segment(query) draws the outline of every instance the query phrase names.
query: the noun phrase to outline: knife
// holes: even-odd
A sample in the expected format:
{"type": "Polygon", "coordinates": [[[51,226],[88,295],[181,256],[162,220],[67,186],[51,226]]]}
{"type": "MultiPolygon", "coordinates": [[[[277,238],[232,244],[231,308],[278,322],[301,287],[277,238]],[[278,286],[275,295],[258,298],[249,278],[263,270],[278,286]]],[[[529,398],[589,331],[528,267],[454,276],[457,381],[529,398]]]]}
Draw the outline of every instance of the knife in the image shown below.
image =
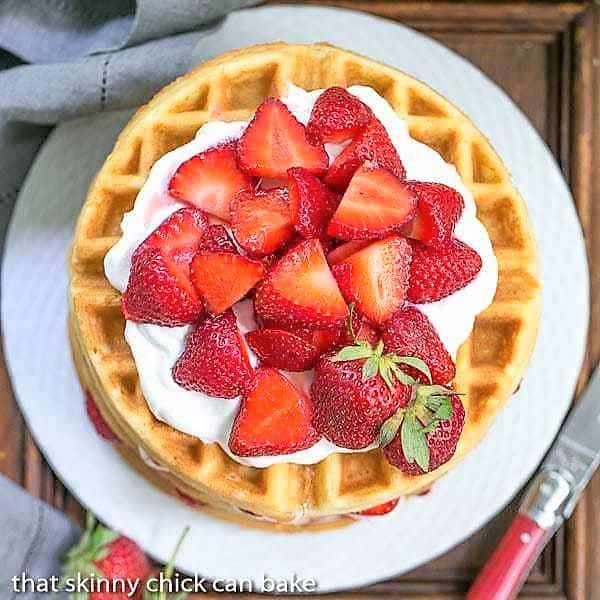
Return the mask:
{"type": "Polygon", "coordinates": [[[474,582],[467,595],[466,600],[509,600],[515,598],[539,555],[550,538],[571,515],[581,495],[600,463],[600,366],[595,371],[587,388],[565,422],[549,452],[529,487],[516,517],[510,527],[474,582]]]}

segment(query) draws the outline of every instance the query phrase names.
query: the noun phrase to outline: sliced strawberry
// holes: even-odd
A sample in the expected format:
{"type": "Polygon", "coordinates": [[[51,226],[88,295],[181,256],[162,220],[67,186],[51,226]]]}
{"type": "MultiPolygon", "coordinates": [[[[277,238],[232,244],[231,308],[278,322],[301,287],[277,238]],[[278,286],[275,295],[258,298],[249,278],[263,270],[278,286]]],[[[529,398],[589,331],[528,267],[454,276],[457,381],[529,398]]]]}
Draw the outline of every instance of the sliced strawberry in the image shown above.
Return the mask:
{"type": "MultiPolygon", "coordinates": [[[[384,325],[382,337],[386,350],[394,353],[399,356],[414,356],[423,360],[429,367],[434,384],[446,384],[453,380],[455,375],[455,364],[443,344],[433,326],[425,315],[414,307],[408,307],[396,312],[384,325]]],[[[403,369],[410,373],[414,377],[426,383],[423,375],[419,372],[403,365],[403,369]]]]}
{"type": "Polygon", "coordinates": [[[289,371],[302,371],[310,369],[320,354],[317,348],[304,338],[282,329],[260,329],[246,333],[246,340],[249,346],[259,358],[261,363],[265,366],[283,369],[289,371]]]}
{"type": "Polygon", "coordinates": [[[213,314],[219,314],[229,308],[247,294],[262,278],[265,272],[264,265],[259,261],[237,254],[226,252],[213,253],[209,252],[200,252],[192,259],[191,276],[194,286],[209,312],[213,314]]]}
{"type": "Polygon", "coordinates": [[[253,372],[242,336],[238,329],[236,319],[232,311],[228,310],[224,314],[207,318],[188,334],[184,350],[172,369],[173,379],[181,386],[190,390],[202,392],[214,397],[233,398],[243,393],[252,380],[253,372]]]}
{"type": "Polygon", "coordinates": [[[408,294],[408,300],[416,304],[434,302],[450,295],[470,283],[480,271],[482,264],[481,258],[475,250],[460,241],[453,239],[450,243],[437,247],[426,246],[418,242],[413,242],[413,259],[411,264],[408,294]]]}
{"type": "Polygon", "coordinates": [[[311,400],[294,387],[279,371],[271,368],[262,368],[256,371],[252,387],[243,400],[238,414],[234,422],[229,442],[230,451],[239,456],[268,456],[286,454],[305,449],[315,444],[319,437],[312,425],[313,406],[311,400]]]}
{"type": "Polygon", "coordinates": [[[170,326],[177,326],[194,323],[203,315],[204,310],[190,278],[190,262],[197,249],[207,224],[206,216],[203,212],[192,208],[183,208],[170,215],[137,249],[133,255],[128,284],[122,298],[122,308],[125,318],[132,321],[170,326]]]}
{"type": "Polygon", "coordinates": [[[302,168],[290,168],[288,172],[288,188],[291,218],[295,229],[301,235],[306,238],[316,237],[321,238],[339,203],[339,195],[328,189],[316,176],[302,168]]]}
{"type": "Polygon", "coordinates": [[[237,160],[235,143],[231,142],[206,150],[182,163],[176,171],[169,184],[169,193],[175,198],[189,203],[225,221],[229,220],[229,206],[232,199],[239,191],[252,189],[252,180],[240,170],[237,160]]]}
{"type": "Polygon", "coordinates": [[[238,142],[238,154],[241,168],[249,175],[272,178],[285,178],[289,167],[302,167],[315,174],[322,174],[327,170],[328,158],[322,144],[312,144],[308,141],[305,128],[292,114],[284,103],[275,98],[267,98],[258,108],[253,119],[238,142]]]}
{"type": "Polygon", "coordinates": [[[251,192],[244,192],[236,196],[231,206],[231,222],[234,235],[240,246],[246,251],[254,256],[265,256],[279,250],[292,236],[294,231],[291,221],[290,209],[286,190],[278,188],[273,188],[267,191],[251,192]]]}
{"type": "Polygon", "coordinates": [[[373,243],[333,266],[332,271],[345,298],[349,303],[354,302],[359,314],[376,324],[381,324],[391,317],[405,302],[410,270],[411,246],[405,239],[395,235],[373,243]]]}
{"type": "Polygon", "coordinates": [[[327,263],[319,239],[310,239],[302,242],[288,251],[270,271],[261,285],[257,288],[255,300],[255,309],[260,318],[270,319],[289,327],[326,328],[335,328],[342,324],[348,313],[347,307],[327,263]]]}
{"type": "Polygon", "coordinates": [[[372,243],[371,240],[354,240],[343,243],[332,250],[331,250],[327,256],[328,263],[332,266],[343,260],[356,252],[372,243]]]}
{"type": "Polygon", "coordinates": [[[198,246],[198,251],[215,252],[221,252],[236,253],[237,250],[226,229],[223,225],[218,224],[214,224],[208,226],[203,233],[198,246]]]}
{"type": "Polygon", "coordinates": [[[384,127],[374,116],[363,132],[356,137],[335,159],[331,165],[324,179],[325,183],[332,188],[341,191],[345,190],[357,169],[368,160],[378,167],[386,169],[400,179],[405,178],[405,171],[397,152],[384,127]]]}
{"type": "Polygon", "coordinates": [[[459,192],[443,184],[409,181],[406,186],[417,196],[417,208],[413,220],[404,227],[403,232],[407,236],[418,240],[427,245],[438,245],[448,243],[452,237],[455,225],[461,214],[464,204],[462,197],[459,192]]]}
{"type": "Polygon", "coordinates": [[[387,502],[359,512],[357,514],[364,516],[379,516],[387,514],[394,510],[398,504],[401,498],[398,498],[387,502]]]}
{"type": "Polygon", "coordinates": [[[85,406],[88,417],[98,435],[107,441],[114,442],[119,441],[118,437],[112,430],[102,415],[93,397],[87,389],[85,392],[85,406]]]}
{"type": "Polygon", "coordinates": [[[343,88],[339,87],[331,87],[324,91],[317,99],[313,107],[307,127],[308,135],[311,140],[318,140],[322,142],[339,143],[354,137],[363,131],[373,116],[371,110],[355,96],[343,88]]]}
{"type": "Polygon", "coordinates": [[[327,233],[334,237],[349,240],[380,238],[390,233],[398,231],[414,217],[417,202],[416,197],[404,183],[387,170],[376,167],[371,163],[367,163],[356,171],[327,229],[327,233]]]}

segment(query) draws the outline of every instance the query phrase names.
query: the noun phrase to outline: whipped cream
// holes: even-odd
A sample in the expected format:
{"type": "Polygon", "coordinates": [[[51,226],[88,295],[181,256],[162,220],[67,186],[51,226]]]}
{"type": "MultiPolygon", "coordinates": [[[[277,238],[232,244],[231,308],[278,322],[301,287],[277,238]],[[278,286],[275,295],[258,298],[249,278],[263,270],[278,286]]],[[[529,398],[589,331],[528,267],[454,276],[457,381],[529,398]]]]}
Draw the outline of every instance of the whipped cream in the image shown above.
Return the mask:
{"type": "MultiPolygon", "coordinates": [[[[185,338],[191,326],[167,327],[126,321],[125,338],[134,356],[144,397],[156,418],[185,433],[194,436],[207,443],[216,442],[238,463],[258,467],[265,467],[277,463],[315,464],[335,452],[357,452],[336,446],[324,438],[308,449],[287,455],[254,457],[242,457],[232,454],[228,446],[229,435],[241,399],[223,399],[184,389],[173,381],[171,370],[184,348],[185,338]]],[[[370,87],[352,86],[347,90],[367,104],[386,129],[405,167],[408,179],[442,183],[456,189],[463,196],[465,207],[455,229],[455,237],[475,249],[482,258],[482,268],[476,278],[461,290],[437,302],[418,305],[418,309],[427,315],[450,354],[455,358],[459,347],[470,335],[476,316],[492,302],[497,284],[497,263],[487,231],[476,216],[476,207],[472,196],[453,165],[446,163],[436,151],[410,137],[407,126],[386,101],[370,87]]],[[[186,205],[173,199],[168,193],[169,181],[180,164],[195,155],[220,143],[239,138],[248,122],[228,122],[214,121],[202,126],[192,141],[166,154],[154,164],[144,185],[138,194],[133,210],[124,215],[121,226],[123,236],[105,257],[105,273],[111,284],[122,292],[126,289],[134,251],[143,240],[171,214],[186,205]]],[[[307,124],[313,106],[322,90],[308,92],[291,84],[286,95],[282,100],[300,122],[307,124]]],[[[251,300],[243,300],[233,307],[240,329],[243,333],[257,328],[251,300]]],[[[285,373],[298,388],[308,392],[313,375],[308,371],[301,373],[285,373]]],[[[343,149],[344,144],[326,144],[325,148],[331,160],[343,149]]],[[[257,364],[257,357],[249,350],[252,366],[257,364]]]]}

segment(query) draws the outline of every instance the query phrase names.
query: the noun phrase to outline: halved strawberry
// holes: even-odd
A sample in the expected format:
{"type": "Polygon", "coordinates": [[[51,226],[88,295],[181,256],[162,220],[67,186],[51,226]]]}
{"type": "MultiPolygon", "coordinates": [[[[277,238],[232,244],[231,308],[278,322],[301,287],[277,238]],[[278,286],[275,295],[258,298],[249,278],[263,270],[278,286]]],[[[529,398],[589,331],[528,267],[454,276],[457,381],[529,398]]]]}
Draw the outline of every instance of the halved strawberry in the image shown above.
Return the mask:
{"type": "Polygon", "coordinates": [[[335,159],[331,165],[324,179],[325,183],[332,188],[341,191],[345,190],[355,172],[364,162],[369,161],[378,167],[388,170],[401,180],[405,177],[405,171],[397,152],[384,127],[374,116],[366,127],[335,159]]]}
{"type": "Polygon", "coordinates": [[[370,240],[354,240],[343,243],[332,250],[328,253],[327,258],[328,263],[332,266],[343,260],[373,242],[370,240]]]}
{"type": "Polygon", "coordinates": [[[327,170],[328,158],[322,144],[311,144],[307,139],[305,127],[294,117],[285,104],[276,98],[267,98],[258,108],[253,119],[238,142],[238,153],[240,165],[247,174],[271,178],[285,178],[288,169],[295,166],[302,167],[315,174],[322,174],[327,170]]]}
{"type": "Polygon", "coordinates": [[[204,309],[190,278],[190,262],[197,249],[207,224],[206,216],[202,211],[192,208],[183,208],[170,215],[136,250],[133,255],[128,284],[122,298],[122,308],[125,318],[132,321],[170,326],[178,326],[194,323],[203,315],[204,309]]]}
{"type": "Polygon", "coordinates": [[[371,110],[355,96],[350,93],[345,89],[340,87],[332,87],[325,90],[317,99],[313,107],[307,127],[307,132],[311,140],[318,140],[322,142],[339,143],[353,137],[362,132],[373,116],[371,110]]]}
{"type": "Polygon", "coordinates": [[[434,247],[425,245],[418,242],[412,242],[413,251],[408,292],[408,300],[416,304],[434,302],[450,295],[456,291],[464,287],[474,279],[481,269],[482,261],[478,253],[473,249],[459,240],[453,239],[447,244],[434,247]]]}
{"type": "Polygon", "coordinates": [[[348,313],[347,307],[327,263],[319,239],[310,239],[301,242],[287,252],[271,270],[261,285],[257,288],[255,300],[255,310],[261,319],[270,319],[289,327],[326,328],[335,328],[342,324],[348,313]]]}
{"type": "Polygon", "coordinates": [[[232,199],[239,191],[252,189],[252,180],[240,170],[237,161],[236,146],[233,141],[204,151],[181,164],[173,176],[169,184],[169,193],[175,198],[189,203],[204,210],[210,214],[227,221],[229,220],[229,206],[232,199]]]}
{"type": "Polygon", "coordinates": [[[234,235],[240,246],[246,251],[254,256],[265,256],[279,250],[292,236],[294,231],[291,221],[290,209],[286,190],[279,188],[272,188],[267,191],[251,192],[243,192],[237,195],[231,205],[231,222],[234,235]]]}
{"type": "Polygon", "coordinates": [[[239,456],[266,456],[287,454],[308,448],[316,443],[319,437],[312,425],[313,406],[311,400],[297,389],[277,370],[270,368],[261,368],[256,371],[252,387],[242,401],[239,412],[234,422],[229,441],[230,451],[239,456]]]}
{"type": "Polygon", "coordinates": [[[464,205],[463,199],[459,192],[443,184],[413,181],[409,181],[406,186],[417,196],[417,206],[415,215],[412,221],[403,227],[403,233],[409,237],[416,239],[427,245],[439,245],[449,242],[453,235],[454,227],[460,216],[464,205]]]}
{"type": "Polygon", "coordinates": [[[387,514],[394,510],[398,504],[401,498],[398,498],[387,502],[359,512],[357,514],[364,516],[379,516],[387,514]]]}
{"type": "Polygon", "coordinates": [[[327,233],[334,237],[349,240],[380,238],[390,233],[399,231],[414,215],[417,203],[415,194],[399,179],[389,171],[375,166],[371,163],[365,163],[355,173],[327,229],[327,233]]]}
{"type": "Polygon", "coordinates": [[[402,237],[395,235],[371,244],[333,266],[332,271],[346,300],[354,303],[359,314],[376,324],[381,324],[391,317],[405,302],[410,270],[411,252],[410,244],[402,237]]]}
{"type": "Polygon", "coordinates": [[[181,386],[187,389],[202,392],[214,397],[233,398],[238,396],[246,390],[253,377],[253,370],[250,364],[246,348],[232,311],[228,310],[224,314],[207,318],[188,334],[184,350],[172,369],[173,379],[181,386]]]}
{"type": "Polygon", "coordinates": [[[207,226],[199,242],[198,251],[215,252],[223,252],[236,253],[237,250],[226,229],[223,225],[217,224],[207,226]]]}
{"type": "Polygon", "coordinates": [[[291,217],[294,227],[299,234],[306,238],[316,237],[322,238],[328,223],[335,211],[339,203],[339,196],[328,188],[315,176],[305,169],[298,167],[288,169],[288,192],[291,217]]]}
{"type": "MultiPolygon", "coordinates": [[[[433,382],[437,384],[446,384],[454,379],[455,373],[455,366],[453,360],[444,346],[433,326],[425,315],[414,307],[408,307],[398,311],[384,324],[382,337],[386,350],[394,353],[399,356],[415,356],[424,361],[430,370],[433,382]]],[[[411,375],[422,382],[427,383],[422,373],[407,366],[403,368],[411,375]]]]}
{"type": "Polygon", "coordinates": [[[264,265],[259,261],[235,253],[225,252],[200,252],[193,258],[191,268],[191,276],[194,286],[209,312],[213,314],[219,314],[229,308],[248,293],[262,278],[265,272],[264,265]]]}

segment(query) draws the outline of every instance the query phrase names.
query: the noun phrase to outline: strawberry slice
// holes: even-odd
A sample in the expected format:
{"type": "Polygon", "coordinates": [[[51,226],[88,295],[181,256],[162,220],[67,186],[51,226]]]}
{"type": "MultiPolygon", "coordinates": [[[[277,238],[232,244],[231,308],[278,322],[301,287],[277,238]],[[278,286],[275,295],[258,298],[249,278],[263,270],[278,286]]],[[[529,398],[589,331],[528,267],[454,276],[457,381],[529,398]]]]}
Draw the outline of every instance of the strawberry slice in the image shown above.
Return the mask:
{"type": "Polygon", "coordinates": [[[354,302],[358,312],[373,323],[382,324],[405,303],[410,270],[411,248],[407,241],[399,236],[391,236],[373,243],[333,266],[332,271],[345,298],[349,303],[354,302]]]}
{"type": "Polygon", "coordinates": [[[310,369],[320,355],[332,346],[332,335],[337,339],[337,332],[317,330],[313,332],[292,332],[287,330],[270,328],[251,331],[246,334],[246,340],[249,346],[259,358],[264,366],[272,367],[292,371],[304,371],[310,369]]]}
{"type": "Polygon", "coordinates": [[[401,498],[398,498],[387,502],[359,512],[357,514],[364,516],[379,516],[387,514],[394,510],[398,504],[401,498]]]}
{"type": "Polygon", "coordinates": [[[348,313],[347,307],[326,261],[320,241],[316,239],[304,240],[287,252],[271,270],[261,285],[257,288],[255,300],[255,309],[259,317],[276,321],[287,327],[308,328],[336,328],[342,324],[348,313]]]}
{"type": "Polygon", "coordinates": [[[339,203],[339,196],[330,190],[315,176],[305,169],[298,167],[288,169],[288,188],[290,211],[293,225],[296,231],[305,238],[322,237],[329,221],[333,215],[339,203]]]}
{"type": "Polygon", "coordinates": [[[214,397],[235,398],[244,392],[253,376],[253,372],[242,336],[238,329],[236,319],[232,311],[228,310],[224,314],[207,318],[188,334],[184,350],[172,369],[173,380],[181,386],[187,389],[204,393],[214,397]]]}
{"type": "Polygon", "coordinates": [[[240,165],[247,174],[266,178],[285,178],[288,169],[295,166],[302,167],[315,174],[323,174],[328,168],[328,157],[322,144],[312,144],[308,141],[305,128],[292,114],[284,103],[275,98],[267,98],[258,108],[253,119],[238,142],[238,153],[240,165]]]}
{"type": "Polygon", "coordinates": [[[326,231],[331,236],[348,240],[380,238],[390,233],[400,230],[414,215],[417,203],[415,195],[405,184],[389,171],[375,166],[371,163],[365,163],[354,175],[326,231]]]}
{"type": "Polygon", "coordinates": [[[235,142],[230,142],[204,151],[181,164],[173,176],[169,184],[169,192],[174,198],[184,201],[226,221],[229,221],[229,206],[232,199],[239,191],[252,189],[252,180],[240,170],[237,161],[235,142]]]}
{"type": "Polygon", "coordinates": [[[253,385],[243,400],[238,414],[234,422],[229,441],[230,451],[239,456],[269,456],[287,454],[305,449],[315,444],[319,436],[312,426],[313,407],[310,398],[299,391],[277,370],[270,368],[261,368],[256,371],[253,385]]]}
{"type": "Polygon", "coordinates": [[[413,251],[408,292],[408,300],[416,304],[434,302],[450,295],[464,287],[474,279],[481,269],[482,261],[478,253],[472,248],[460,241],[453,239],[447,244],[437,247],[427,246],[418,242],[412,242],[413,251]]]}
{"type": "Polygon", "coordinates": [[[225,252],[200,252],[193,258],[191,268],[191,279],[199,295],[209,312],[213,314],[222,313],[246,295],[262,278],[265,272],[264,265],[259,261],[235,253],[225,252]]]}
{"type": "Polygon", "coordinates": [[[217,224],[207,226],[199,242],[198,251],[237,253],[237,250],[226,229],[223,225],[217,224]]]}
{"type": "Polygon", "coordinates": [[[371,243],[371,240],[354,240],[343,243],[332,250],[331,250],[327,256],[328,263],[332,266],[343,260],[371,243]]]}
{"type": "Polygon", "coordinates": [[[462,196],[454,189],[439,183],[434,183],[411,181],[406,185],[415,195],[417,199],[417,206],[415,215],[412,221],[404,227],[403,232],[407,236],[418,240],[427,245],[441,245],[449,242],[452,237],[455,225],[459,218],[464,206],[462,196]]]}
{"type": "Polygon", "coordinates": [[[405,171],[397,152],[384,127],[379,120],[373,117],[362,133],[357,136],[335,159],[331,165],[324,179],[325,183],[332,188],[341,191],[345,190],[355,172],[364,162],[369,161],[378,167],[386,169],[402,180],[405,176],[405,171]]]}
{"type": "Polygon", "coordinates": [[[323,142],[340,143],[361,133],[373,117],[371,110],[355,96],[343,88],[339,87],[331,87],[324,91],[317,99],[313,107],[307,127],[307,133],[310,139],[323,142]]]}
{"type": "Polygon", "coordinates": [[[171,215],[137,248],[133,255],[128,284],[122,298],[122,310],[126,320],[170,326],[178,326],[194,323],[204,314],[203,306],[190,278],[190,262],[197,249],[208,222],[203,212],[192,208],[182,208],[171,215]]]}
{"type": "MultiPolygon", "coordinates": [[[[429,368],[432,376],[433,384],[446,384],[453,380],[455,375],[455,364],[439,337],[433,326],[425,315],[414,307],[407,307],[395,313],[384,325],[382,338],[387,351],[393,352],[399,356],[415,356],[423,360],[429,368]]],[[[427,383],[422,373],[407,366],[403,366],[404,370],[423,383],[427,383]]]]}
{"type": "Polygon", "coordinates": [[[231,207],[231,222],[234,235],[240,246],[252,256],[265,256],[274,252],[282,247],[293,235],[293,227],[291,221],[286,189],[274,188],[267,191],[251,192],[241,192],[233,201],[231,207]]]}

